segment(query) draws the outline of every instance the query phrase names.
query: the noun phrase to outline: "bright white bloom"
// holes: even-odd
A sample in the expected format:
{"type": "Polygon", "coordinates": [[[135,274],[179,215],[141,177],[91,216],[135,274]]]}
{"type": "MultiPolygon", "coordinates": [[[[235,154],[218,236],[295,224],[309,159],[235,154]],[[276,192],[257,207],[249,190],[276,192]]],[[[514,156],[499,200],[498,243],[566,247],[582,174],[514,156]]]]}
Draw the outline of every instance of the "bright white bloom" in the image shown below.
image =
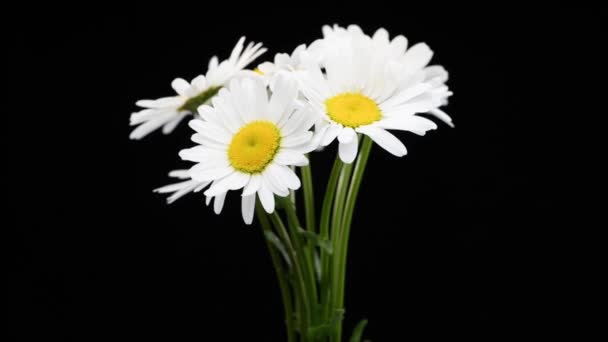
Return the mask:
{"type": "Polygon", "coordinates": [[[387,130],[401,130],[423,135],[429,130],[437,128],[436,123],[415,114],[428,112],[451,124],[451,118],[437,108],[447,103],[447,97],[452,94],[445,85],[448,73],[440,66],[427,66],[432,56],[432,52],[426,44],[416,44],[407,50],[407,40],[402,36],[397,36],[391,42],[386,30],[380,29],[371,37],[364,34],[358,26],[351,26],[347,29],[336,26],[332,29],[328,27],[324,28],[324,38],[313,43],[309,50],[321,60],[320,66],[309,69],[309,72],[300,77],[303,92],[311,104],[324,118],[322,124],[318,125],[321,146],[326,146],[337,138],[339,142],[339,157],[346,163],[351,163],[357,155],[358,145],[357,133],[367,135],[377,144],[396,156],[404,156],[407,152],[405,145],[387,130]]]}
{"type": "Polygon", "coordinates": [[[267,89],[262,80],[258,78],[246,78],[242,80],[233,80],[228,88],[222,88],[216,97],[211,100],[213,106],[203,105],[197,109],[201,118],[190,121],[190,125],[197,133],[192,136],[192,140],[201,145],[179,152],[182,159],[197,162],[189,171],[190,177],[195,181],[212,183],[209,189],[204,192],[206,196],[215,197],[220,211],[227,191],[242,189],[242,215],[245,222],[249,225],[253,219],[256,193],[266,212],[273,213],[275,205],[274,195],[287,196],[290,188],[294,190],[300,188],[300,181],[290,166],[306,166],[309,160],[303,155],[311,150],[310,144],[313,133],[309,130],[317,118],[309,107],[302,107],[296,99],[298,95],[298,88],[296,83],[281,77],[277,80],[276,89],[269,97],[267,89]]]}
{"type": "Polygon", "coordinates": [[[174,170],[169,173],[169,177],[176,178],[180,180],[180,182],[164,186],[160,188],[154,190],[154,192],[161,193],[172,193],[167,199],[167,203],[172,203],[178,199],[189,193],[195,192],[199,192],[210,184],[210,182],[200,182],[192,179],[189,174],[188,170],[174,170]]]}
{"type": "Polygon", "coordinates": [[[196,113],[196,109],[217,94],[220,88],[224,87],[232,79],[249,73],[244,68],[267,50],[259,43],[255,45],[252,41],[243,50],[245,37],[241,37],[234,48],[229,58],[219,63],[216,56],[211,58],[206,75],[200,75],[194,78],[190,83],[183,79],[177,78],[170,84],[177,94],[177,96],[166,97],[155,100],[137,100],[136,105],[145,109],[131,115],[130,122],[131,126],[140,125],[130,133],[130,139],[140,139],[162,126],[163,134],[171,133],[184,117],[196,113]]]}

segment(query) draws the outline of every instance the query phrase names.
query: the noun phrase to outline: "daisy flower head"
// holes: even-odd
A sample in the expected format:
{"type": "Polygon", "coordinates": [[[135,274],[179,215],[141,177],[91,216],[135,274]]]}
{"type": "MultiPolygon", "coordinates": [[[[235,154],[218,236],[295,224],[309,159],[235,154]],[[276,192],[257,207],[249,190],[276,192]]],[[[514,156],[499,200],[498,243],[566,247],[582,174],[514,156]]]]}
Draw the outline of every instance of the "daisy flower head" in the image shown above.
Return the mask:
{"type": "Polygon", "coordinates": [[[379,28],[372,37],[367,35],[357,26],[351,25],[347,29],[337,26],[332,28],[324,27],[324,38],[313,43],[309,49],[321,59],[320,67],[312,68],[299,79],[302,87],[302,91],[309,102],[321,115],[324,120],[317,127],[321,146],[326,146],[337,138],[339,142],[339,156],[344,163],[351,163],[356,158],[358,147],[358,133],[366,135],[384,149],[396,156],[402,156],[408,153],[403,143],[387,130],[401,130],[423,135],[429,130],[436,129],[437,125],[432,120],[416,115],[422,113],[430,113],[451,124],[451,118],[437,108],[447,103],[447,97],[452,94],[445,85],[448,73],[440,66],[427,66],[432,56],[432,52],[425,43],[417,44],[408,49],[406,37],[398,36],[391,40],[386,30],[379,28]]]}
{"type": "Polygon", "coordinates": [[[256,194],[266,212],[273,213],[275,205],[274,194],[283,197],[288,195],[290,189],[294,190],[300,188],[300,180],[290,166],[303,166],[308,164],[308,159],[303,155],[312,149],[311,141],[313,133],[310,129],[316,119],[315,113],[308,107],[297,101],[298,91],[297,83],[281,76],[277,81],[277,87],[270,95],[263,81],[258,78],[245,78],[241,80],[233,80],[227,88],[222,88],[216,97],[211,100],[213,106],[203,105],[197,109],[202,119],[193,119],[188,125],[197,132],[191,138],[198,146],[179,152],[182,159],[197,163],[188,172],[192,179],[199,182],[212,182],[204,194],[209,197],[218,197],[221,203],[216,213],[221,211],[221,205],[228,191],[242,189],[242,214],[244,221],[248,224],[252,223],[255,204],[256,194]]]}
{"type": "Polygon", "coordinates": [[[136,102],[137,106],[145,108],[138,112],[132,113],[129,121],[132,126],[137,126],[130,134],[130,139],[139,140],[153,131],[162,127],[162,133],[167,134],[171,133],[180,122],[188,115],[195,114],[198,107],[202,104],[208,103],[211,98],[215,96],[222,87],[226,86],[231,79],[247,75],[246,66],[266,51],[260,43],[255,44],[251,42],[244,48],[245,37],[241,37],[233,49],[229,58],[220,63],[215,55],[209,62],[207,74],[196,77],[190,82],[178,77],[172,81],[171,86],[178,95],[152,100],[141,100],[136,102]]]}

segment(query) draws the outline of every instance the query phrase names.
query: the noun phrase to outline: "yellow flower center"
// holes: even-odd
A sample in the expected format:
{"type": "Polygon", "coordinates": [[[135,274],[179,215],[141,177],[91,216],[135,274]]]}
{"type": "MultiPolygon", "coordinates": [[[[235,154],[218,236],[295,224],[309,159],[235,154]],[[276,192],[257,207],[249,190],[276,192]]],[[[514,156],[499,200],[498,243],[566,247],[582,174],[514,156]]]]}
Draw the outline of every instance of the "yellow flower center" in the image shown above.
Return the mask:
{"type": "Polygon", "coordinates": [[[354,128],[372,123],[381,119],[382,113],[379,107],[373,100],[362,94],[358,93],[342,93],[326,100],[325,103],[327,113],[332,120],[345,126],[354,128]]]}
{"type": "Polygon", "coordinates": [[[236,170],[247,173],[257,173],[262,172],[273,159],[279,149],[281,137],[280,132],[276,125],[268,121],[254,121],[241,128],[233,137],[228,149],[228,157],[231,164],[236,170]]]}
{"type": "Polygon", "coordinates": [[[256,67],[253,71],[258,74],[260,75],[264,75],[264,73],[258,68],[260,67],[256,67]]]}

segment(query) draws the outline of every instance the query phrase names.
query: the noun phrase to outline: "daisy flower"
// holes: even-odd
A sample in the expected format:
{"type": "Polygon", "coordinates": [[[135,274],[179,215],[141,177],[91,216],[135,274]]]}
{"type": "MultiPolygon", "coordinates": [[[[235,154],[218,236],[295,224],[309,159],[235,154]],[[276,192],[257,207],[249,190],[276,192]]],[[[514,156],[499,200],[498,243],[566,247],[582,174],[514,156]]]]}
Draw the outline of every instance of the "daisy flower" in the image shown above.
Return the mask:
{"type": "Polygon", "coordinates": [[[227,191],[242,189],[242,217],[248,225],[253,221],[256,193],[266,212],[273,213],[275,205],[274,194],[283,197],[288,195],[290,189],[294,190],[300,188],[300,181],[290,166],[306,166],[309,160],[303,155],[311,150],[311,140],[313,133],[309,130],[316,119],[310,108],[301,106],[296,99],[298,92],[297,83],[280,76],[276,89],[270,96],[263,81],[258,78],[248,78],[232,81],[228,88],[221,89],[216,97],[211,100],[213,106],[203,105],[197,109],[202,119],[193,119],[189,124],[196,132],[191,139],[200,145],[179,152],[182,159],[198,163],[189,170],[189,174],[192,179],[199,182],[213,182],[204,194],[215,199],[220,211],[227,191]]]}
{"type": "Polygon", "coordinates": [[[344,163],[352,163],[358,153],[358,133],[366,135],[384,149],[396,156],[402,156],[408,153],[403,143],[386,130],[401,130],[423,135],[429,130],[436,129],[437,125],[428,119],[415,114],[430,113],[451,124],[451,118],[437,108],[446,103],[447,97],[452,94],[444,84],[447,79],[447,72],[439,66],[426,67],[432,56],[432,52],[426,44],[417,44],[407,50],[407,40],[402,36],[397,36],[391,42],[386,30],[380,29],[371,37],[367,36],[356,26],[351,26],[347,29],[336,26],[332,29],[324,27],[324,38],[311,44],[310,50],[320,58],[321,66],[310,68],[308,72],[299,77],[303,92],[309,102],[321,115],[324,120],[317,127],[321,146],[326,146],[337,138],[339,142],[339,156],[344,163]]]}
{"type": "Polygon", "coordinates": [[[199,75],[190,82],[178,77],[170,84],[178,96],[166,97],[154,100],[137,100],[136,105],[145,109],[131,115],[129,123],[133,126],[139,125],[130,133],[130,138],[137,140],[142,138],[157,129],[161,127],[164,134],[170,134],[183,119],[190,114],[195,114],[198,106],[208,102],[223,87],[232,79],[248,73],[244,68],[267,50],[259,43],[255,45],[252,41],[244,48],[245,37],[241,37],[234,48],[229,58],[219,63],[216,56],[211,58],[206,75],[199,75]]]}

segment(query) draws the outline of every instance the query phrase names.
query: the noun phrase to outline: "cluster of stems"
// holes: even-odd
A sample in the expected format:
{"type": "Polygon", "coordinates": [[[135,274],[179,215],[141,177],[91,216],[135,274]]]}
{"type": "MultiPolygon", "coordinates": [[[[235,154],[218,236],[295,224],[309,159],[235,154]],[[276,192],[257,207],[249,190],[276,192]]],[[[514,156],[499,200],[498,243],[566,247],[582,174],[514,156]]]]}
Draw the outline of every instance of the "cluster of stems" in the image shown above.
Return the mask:
{"type": "MultiPolygon", "coordinates": [[[[354,210],[359,189],[373,141],[367,137],[363,137],[357,160],[352,164],[344,164],[337,155],[326,187],[319,221],[315,212],[314,195],[311,166],[300,168],[303,186],[304,222],[298,218],[295,194],[282,198],[278,198],[278,206],[274,213],[268,214],[264,211],[260,204],[256,204],[256,213],[264,233],[278,281],[282,297],[288,341],[342,341],[342,329],[344,312],[345,279],[348,244],[354,210]]],[[[351,336],[351,341],[359,341],[366,321],[362,320],[355,328],[351,336]]]]}

